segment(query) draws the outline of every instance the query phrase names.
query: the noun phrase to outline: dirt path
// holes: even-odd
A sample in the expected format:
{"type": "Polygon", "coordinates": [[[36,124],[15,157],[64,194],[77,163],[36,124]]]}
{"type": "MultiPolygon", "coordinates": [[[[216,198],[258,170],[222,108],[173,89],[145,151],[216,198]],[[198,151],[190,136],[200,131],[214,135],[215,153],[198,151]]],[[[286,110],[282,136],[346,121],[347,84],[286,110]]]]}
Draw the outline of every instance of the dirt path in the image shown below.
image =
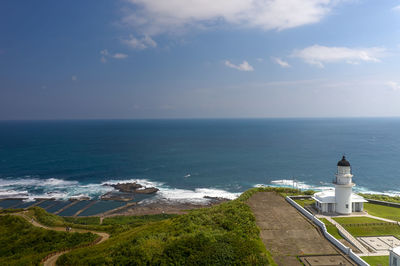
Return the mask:
{"type": "Polygon", "coordinates": [[[311,255],[323,255],[332,259],[338,260],[338,264],[334,263],[330,265],[338,265],[340,261],[347,260],[316,228],[281,196],[274,192],[258,192],[251,197],[247,203],[252,210],[256,218],[256,222],[260,230],[260,235],[263,242],[267,249],[271,252],[275,262],[279,265],[301,265],[296,256],[311,255]]]}
{"type": "MultiPolygon", "coordinates": [[[[39,223],[35,220],[30,218],[23,213],[14,213],[12,214],[18,216],[22,217],[28,221],[34,226],[42,228],[47,230],[60,231],[64,232],[66,231],[65,227],[50,227],[43,225],[39,223]]],[[[92,244],[95,245],[99,244],[107,240],[110,236],[108,233],[82,229],[77,229],[73,228],[69,231],[72,232],[86,233],[89,232],[97,235],[101,238],[96,239],[92,244]]],[[[42,262],[44,266],[52,266],[56,265],[56,262],[58,258],[62,255],[78,248],[74,248],[69,250],[56,252],[51,256],[47,258],[42,262]]]]}

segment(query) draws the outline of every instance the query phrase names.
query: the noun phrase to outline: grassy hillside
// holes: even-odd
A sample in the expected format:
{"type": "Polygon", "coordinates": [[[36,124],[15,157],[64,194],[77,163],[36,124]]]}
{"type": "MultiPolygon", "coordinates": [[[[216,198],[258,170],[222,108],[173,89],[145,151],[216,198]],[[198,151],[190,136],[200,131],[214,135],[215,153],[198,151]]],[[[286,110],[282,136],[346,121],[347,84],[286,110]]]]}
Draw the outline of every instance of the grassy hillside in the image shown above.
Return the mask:
{"type": "Polygon", "coordinates": [[[27,214],[29,217],[33,217],[39,222],[44,225],[55,227],[62,227],[69,226],[74,228],[78,228],[99,231],[109,232],[112,236],[129,230],[135,227],[143,225],[152,222],[164,220],[170,218],[178,216],[174,214],[142,215],[144,216],[118,216],[106,218],[104,219],[101,225],[99,217],[63,217],[52,214],[47,212],[43,209],[38,207],[34,207],[29,209],[29,213],[27,214]]]}
{"type": "Polygon", "coordinates": [[[122,233],[98,246],[77,250],[62,256],[57,263],[61,265],[120,265],[129,263],[135,265],[164,265],[169,264],[182,265],[267,265],[273,262],[259,237],[259,230],[255,223],[255,219],[250,209],[245,202],[252,194],[265,189],[254,189],[244,193],[239,199],[208,208],[190,211],[190,213],[165,220],[146,224],[122,233]]]}
{"type": "Polygon", "coordinates": [[[21,217],[10,215],[6,215],[4,216],[0,216],[0,265],[38,265],[42,259],[48,254],[65,248],[71,248],[85,244],[90,243],[96,239],[97,235],[89,233],[82,234],[78,233],[71,233],[51,231],[32,226],[28,221],[21,217]]]}

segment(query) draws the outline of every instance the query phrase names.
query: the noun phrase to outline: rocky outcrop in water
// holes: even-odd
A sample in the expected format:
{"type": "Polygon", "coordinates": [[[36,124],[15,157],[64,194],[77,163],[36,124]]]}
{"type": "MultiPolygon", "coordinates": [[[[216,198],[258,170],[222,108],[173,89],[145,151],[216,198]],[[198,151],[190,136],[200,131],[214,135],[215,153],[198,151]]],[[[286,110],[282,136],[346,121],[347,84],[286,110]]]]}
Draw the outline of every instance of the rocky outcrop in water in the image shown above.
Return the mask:
{"type": "Polygon", "coordinates": [[[111,191],[112,192],[108,192],[101,196],[101,200],[107,200],[124,201],[130,201],[134,199],[134,195],[132,193],[128,193],[111,191]]]}
{"type": "Polygon", "coordinates": [[[127,183],[109,184],[105,184],[112,187],[121,192],[128,193],[147,194],[151,194],[155,193],[160,189],[158,189],[154,187],[146,188],[142,186],[142,185],[135,182],[131,183],[127,183]]]}
{"type": "Polygon", "coordinates": [[[150,187],[148,188],[144,187],[140,184],[134,182],[132,183],[127,183],[109,184],[105,184],[105,186],[110,186],[116,189],[118,191],[114,191],[108,192],[101,196],[102,201],[103,200],[107,200],[128,201],[133,200],[135,196],[133,195],[138,194],[152,194],[156,193],[159,189],[154,187],[150,187]]]}

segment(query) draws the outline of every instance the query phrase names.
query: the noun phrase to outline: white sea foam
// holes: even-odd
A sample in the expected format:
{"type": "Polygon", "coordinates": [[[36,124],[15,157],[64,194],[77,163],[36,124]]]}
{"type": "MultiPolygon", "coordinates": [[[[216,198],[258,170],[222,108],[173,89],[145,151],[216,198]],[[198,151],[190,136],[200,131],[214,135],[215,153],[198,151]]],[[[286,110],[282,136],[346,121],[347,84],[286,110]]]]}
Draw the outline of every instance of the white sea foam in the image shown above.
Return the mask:
{"type": "Polygon", "coordinates": [[[77,181],[71,181],[53,178],[47,179],[43,179],[29,177],[21,179],[0,179],[0,198],[23,198],[29,200],[36,198],[44,198],[65,199],[81,197],[87,197],[96,198],[107,192],[115,190],[114,188],[107,185],[122,183],[131,183],[136,182],[146,188],[151,187],[155,187],[159,189],[155,196],[144,201],[144,203],[162,200],[174,202],[180,202],[202,204],[207,204],[211,200],[204,197],[218,197],[230,199],[234,199],[240,195],[240,193],[234,193],[215,188],[197,188],[193,190],[174,188],[169,186],[162,182],[153,181],[146,179],[112,179],[96,184],[82,184],[77,181]],[[36,192],[41,190],[41,193],[36,192]]]}
{"type": "MultiPolygon", "coordinates": [[[[302,181],[281,179],[283,180],[274,180],[269,184],[256,184],[255,187],[268,186],[279,187],[283,187],[298,188],[304,190],[312,190],[319,191],[333,189],[335,185],[328,183],[322,183],[321,181],[321,185],[318,185],[308,184],[302,181]]],[[[400,196],[400,191],[396,191],[392,190],[380,192],[378,191],[374,191],[364,187],[360,186],[356,186],[353,188],[354,192],[360,193],[371,194],[377,194],[391,196],[400,196]]]]}
{"type": "Polygon", "coordinates": [[[0,189],[0,199],[11,198],[27,198],[28,196],[28,191],[25,190],[23,191],[10,190],[0,189]]]}
{"type": "Polygon", "coordinates": [[[281,179],[283,180],[273,180],[270,185],[278,187],[290,187],[298,189],[307,190],[311,189],[314,190],[323,190],[330,189],[334,186],[327,186],[327,183],[322,183],[319,185],[311,185],[304,182],[303,181],[293,180],[281,179]]]}
{"type": "Polygon", "coordinates": [[[144,200],[143,203],[148,203],[158,201],[166,201],[186,203],[207,204],[211,200],[204,197],[218,197],[230,199],[234,199],[238,197],[241,193],[234,193],[226,191],[221,189],[211,188],[197,188],[193,190],[187,189],[172,188],[164,183],[163,182],[151,181],[147,179],[129,179],[125,180],[109,180],[102,183],[103,184],[131,183],[135,182],[145,187],[155,187],[159,189],[154,198],[144,200]]]}
{"type": "Polygon", "coordinates": [[[211,199],[205,197],[217,197],[229,199],[234,199],[238,197],[241,193],[237,193],[229,192],[224,190],[212,188],[197,188],[193,190],[172,188],[160,187],[156,200],[165,200],[174,202],[191,203],[204,204],[209,203],[211,199]]]}
{"type": "Polygon", "coordinates": [[[70,181],[61,179],[51,178],[47,179],[31,178],[27,178],[23,179],[0,179],[0,186],[2,187],[19,186],[29,186],[33,187],[37,186],[41,187],[43,186],[62,187],[74,185],[76,185],[80,182],[74,181],[70,181]]]}

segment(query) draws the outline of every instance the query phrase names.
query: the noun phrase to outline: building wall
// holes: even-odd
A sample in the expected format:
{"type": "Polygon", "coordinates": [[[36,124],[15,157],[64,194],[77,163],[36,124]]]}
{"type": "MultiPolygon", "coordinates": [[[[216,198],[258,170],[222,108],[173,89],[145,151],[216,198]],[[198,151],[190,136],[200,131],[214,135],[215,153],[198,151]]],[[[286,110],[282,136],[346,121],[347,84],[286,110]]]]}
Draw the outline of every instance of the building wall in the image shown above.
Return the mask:
{"type": "Polygon", "coordinates": [[[352,210],[352,204],[351,199],[352,191],[352,187],[346,187],[336,186],[335,191],[336,208],[336,212],[340,213],[341,214],[351,214],[352,210]]]}
{"type": "Polygon", "coordinates": [[[389,262],[389,266],[400,266],[400,256],[399,256],[393,252],[391,251],[390,250],[389,262]]]}
{"type": "Polygon", "coordinates": [[[346,167],[338,166],[338,170],[336,176],[336,183],[339,184],[348,184],[352,183],[352,176],[350,167],[346,167]]]}

